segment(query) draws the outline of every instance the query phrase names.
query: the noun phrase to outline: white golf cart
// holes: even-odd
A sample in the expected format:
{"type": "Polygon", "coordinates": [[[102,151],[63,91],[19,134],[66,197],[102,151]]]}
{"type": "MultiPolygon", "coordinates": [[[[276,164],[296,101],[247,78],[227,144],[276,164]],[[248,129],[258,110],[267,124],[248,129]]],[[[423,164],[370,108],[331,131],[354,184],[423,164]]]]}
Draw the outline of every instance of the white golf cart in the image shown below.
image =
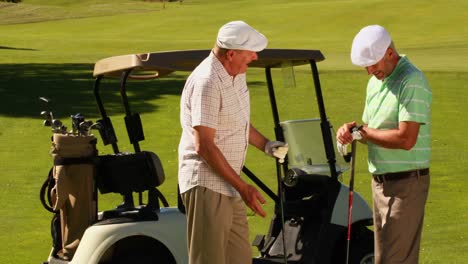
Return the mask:
{"type": "MultiPolygon", "coordinates": [[[[275,193],[246,167],[242,171],[265,192],[275,203],[275,213],[266,235],[258,235],[253,244],[259,248],[260,256],[253,258],[253,263],[345,263],[348,218],[348,187],[339,181],[339,175],[349,167],[342,158],[337,161],[332,127],[326,116],[316,63],[325,59],[319,50],[267,49],[258,54],[258,59],[248,66],[265,69],[267,87],[271,103],[276,139],[289,143],[289,151],[285,164],[276,163],[278,189],[275,193]],[[272,69],[285,66],[290,67],[310,64],[319,112],[319,118],[280,121],[272,78],[272,69]]],[[[96,173],[95,199],[97,204],[97,189],[102,193],[113,192],[122,194],[125,202],[114,210],[96,213],[95,221],[84,231],[73,257],[68,260],[60,259],[57,254],[61,245],[53,248],[46,263],[90,264],[107,263],[187,263],[186,222],[183,206],[179,200],[177,206],[171,207],[157,188],[165,179],[160,161],[155,154],[141,151],[138,142],[144,139],[143,129],[139,115],[130,111],[126,90],[127,79],[138,80],[161,79],[176,71],[191,71],[209,54],[210,50],[188,50],[115,56],[97,61],[94,70],[95,83],[94,93],[102,119],[96,122],[104,145],[112,145],[114,156],[128,156],[145,153],[152,157],[151,173],[142,176],[134,175],[130,167],[127,172],[115,171],[122,169],[112,169],[112,165],[120,162],[109,163],[96,171],[109,170],[113,172],[96,173]],[[105,110],[100,94],[101,82],[107,78],[120,78],[120,92],[126,112],[125,121],[130,140],[136,151],[132,154],[120,154],[112,123],[105,110]],[[139,206],[134,206],[133,192],[139,192],[139,206]],[[143,204],[141,192],[148,192],[148,202],[143,204]],[[119,174],[119,178],[112,175],[119,174]]],[[[373,233],[366,227],[372,224],[372,212],[363,198],[355,192],[352,219],[352,243],[349,252],[349,263],[358,264],[373,263],[373,233]]],[[[176,180],[177,175],[170,175],[171,180],[176,180]]]]}

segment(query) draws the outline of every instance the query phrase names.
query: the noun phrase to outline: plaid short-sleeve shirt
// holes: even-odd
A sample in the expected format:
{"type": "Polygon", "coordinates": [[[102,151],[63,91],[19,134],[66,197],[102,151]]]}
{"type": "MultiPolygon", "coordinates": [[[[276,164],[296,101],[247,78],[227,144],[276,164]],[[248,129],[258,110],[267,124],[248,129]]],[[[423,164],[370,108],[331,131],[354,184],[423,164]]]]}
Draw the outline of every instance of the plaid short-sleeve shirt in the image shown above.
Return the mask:
{"type": "Polygon", "coordinates": [[[193,126],[206,126],[216,130],[214,141],[234,170],[239,174],[244,164],[248,144],[250,107],[249,94],[246,83],[245,74],[238,75],[234,78],[230,76],[217,58],[211,53],[192,73],[187,80],[182,94],[180,108],[180,118],[182,129],[182,134],[178,150],[179,162],[178,182],[181,194],[196,186],[202,186],[228,196],[239,196],[238,192],[209,166],[195,151],[193,126]]]}

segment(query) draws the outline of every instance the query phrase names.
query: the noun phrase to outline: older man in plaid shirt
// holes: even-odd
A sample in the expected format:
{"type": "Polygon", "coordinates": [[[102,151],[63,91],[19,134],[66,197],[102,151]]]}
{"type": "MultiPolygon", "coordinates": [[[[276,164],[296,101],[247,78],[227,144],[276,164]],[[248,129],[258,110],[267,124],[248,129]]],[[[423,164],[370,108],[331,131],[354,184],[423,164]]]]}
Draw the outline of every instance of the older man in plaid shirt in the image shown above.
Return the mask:
{"type": "Polygon", "coordinates": [[[270,141],[255,129],[250,122],[250,104],[245,72],[250,62],[257,59],[257,53],[265,48],[267,44],[266,37],[242,21],[234,21],[226,24],[220,28],[215,46],[210,54],[192,73],[187,80],[182,94],[180,119],[183,130],[179,147],[179,186],[187,214],[189,264],[251,263],[252,259],[245,204],[256,213],[262,216],[266,215],[261,205],[266,202],[258,190],[241,179],[240,175],[245,159],[248,146],[250,144],[272,156],[282,159],[286,155],[287,147],[283,142],[270,141]]]}

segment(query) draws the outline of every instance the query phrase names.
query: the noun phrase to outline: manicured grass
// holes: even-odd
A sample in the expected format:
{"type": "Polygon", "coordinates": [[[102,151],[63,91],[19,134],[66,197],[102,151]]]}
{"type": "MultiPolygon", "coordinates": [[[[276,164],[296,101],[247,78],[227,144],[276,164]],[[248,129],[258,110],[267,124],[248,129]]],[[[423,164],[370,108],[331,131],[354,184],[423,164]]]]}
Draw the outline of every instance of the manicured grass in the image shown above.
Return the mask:
{"type": "MultiPolygon", "coordinates": [[[[400,52],[404,53],[427,74],[433,93],[431,190],[427,207],[420,263],[465,263],[468,256],[468,201],[466,193],[468,186],[463,176],[467,174],[468,144],[465,139],[468,93],[468,36],[466,32],[468,3],[464,1],[286,1],[272,0],[242,1],[186,0],[182,3],[167,3],[164,10],[160,2],[126,1],[104,1],[26,0],[20,5],[0,3],[0,101],[0,187],[0,212],[2,216],[0,228],[0,263],[39,263],[45,259],[51,247],[49,230],[50,214],[41,207],[38,197],[39,189],[50,167],[50,132],[41,125],[40,111],[45,109],[38,96],[51,97],[54,114],[69,125],[69,115],[80,112],[93,121],[99,117],[92,93],[93,81],[92,75],[93,63],[102,58],[117,55],[167,50],[210,48],[219,27],[228,20],[243,19],[267,35],[270,48],[296,48],[321,49],[327,60],[318,64],[328,114],[335,127],[346,121],[360,120],[367,77],[364,71],[351,65],[349,58],[350,43],[355,33],[364,25],[378,23],[388,28],[400,52]]],[[[141,143],[142,148],[159,153],[168,178],[161,189],[172,205],[176,202],[177,148],[180,134],[179,115],[179,96],[187,73],[181,73],[160,81],[131,82],[128,87],[133,111],[141,113],[146,140],[141,143]]],[[[282,120],[316,117],[314,96],[306,67],[296,70],[296,76],[301,80],[295,88],[283,88],[280,80],[275,79],[282,120]]],[[[263,73],[253,68],[248,77],[252,101],[252,121],[260,131],[273,138],[273,127],[263,73]]],[[[116,84],[103,86],[105,101],[117,132],[122,151],[133,151],[123,128],[122,110],[116,84]]],[[[259,151],[250,149],[247,160],[248,167],[275,190],[275,172],[272,160],[259,151]]],[[[359,146],[355,189],[370,202],[370,178],[367,172],[365,146],[359,146]]],[[[266,232],[272,212],[273,203],[270,199],[265,207],[270,215],[265,219],[250,215],[251,236],[266,232]]],[[[100,208],[110,208],[121,201],[117,196],[105,195],[100,200],[100,208]]],[[[99,153],[111,153],[111,147],[99,144],[99,153]]]]}

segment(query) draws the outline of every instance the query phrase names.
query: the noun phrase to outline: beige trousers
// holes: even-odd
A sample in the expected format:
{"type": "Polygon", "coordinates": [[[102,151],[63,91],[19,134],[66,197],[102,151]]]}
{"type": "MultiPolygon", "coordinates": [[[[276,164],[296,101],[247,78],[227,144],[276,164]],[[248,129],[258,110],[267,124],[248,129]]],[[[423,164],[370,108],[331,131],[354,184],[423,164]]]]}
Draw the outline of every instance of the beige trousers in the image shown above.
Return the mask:
{"type": "Polygon", "coordinates": [[[373,179],[372,186],[374,209],[375,257],[375,264],[418,264],[421,235],[423,226],[424,211],[429,189],[430,179],[429,175],[425,175],[394,181],[386,181],[380,184],[373,179]]]}
{"type": "Polygon", "coordinates": [[[204,187],[197,186],[182,194],[183,201],[186,208],[189,258],[189,264],[245,264],[252,263],[252,254],[250,244],[248,240],[249,234],[245,205],[243,201],[240,197],[231,197],[217,193],[204,187]]]}

